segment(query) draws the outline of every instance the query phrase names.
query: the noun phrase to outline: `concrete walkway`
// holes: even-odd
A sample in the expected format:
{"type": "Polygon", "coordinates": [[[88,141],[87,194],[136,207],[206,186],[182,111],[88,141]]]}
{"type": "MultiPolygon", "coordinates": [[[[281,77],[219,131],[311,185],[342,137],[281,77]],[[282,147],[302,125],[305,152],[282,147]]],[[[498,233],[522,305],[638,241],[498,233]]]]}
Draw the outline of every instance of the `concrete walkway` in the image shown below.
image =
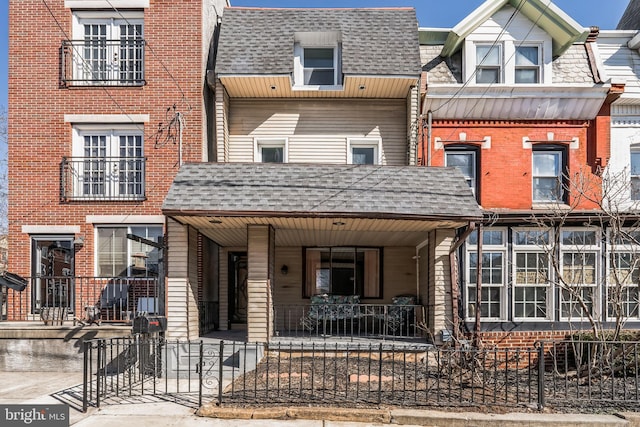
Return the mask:
{"type": "Polygon", "coordinates": [[[219,408],[209,403],[199,410],[199,417],[192,405],[184,405],[155,398],[135,403],[130,402],[113,405],[105,405],[99,409],[91,408],[87,414],[81,412],[82,392],[82,373],[41,372],[0,372],[0,404],[57,404],[64,403],[70,405],[70,424],[79,427],[99,426],[103,427],[129,425],[141,427],[247,426],[342,427],[382,426],[391,424],[409,426],[494,427],[502,426],[557,427],[569,427],[640,426],[640,414],[623,414],[626,418],[610,415],[597,415],[530,413],[488,414],[469,412],[449,412],[405,409],[391,410],[362,410],[338,408],[285,408],[249,409],[219,408]]]}

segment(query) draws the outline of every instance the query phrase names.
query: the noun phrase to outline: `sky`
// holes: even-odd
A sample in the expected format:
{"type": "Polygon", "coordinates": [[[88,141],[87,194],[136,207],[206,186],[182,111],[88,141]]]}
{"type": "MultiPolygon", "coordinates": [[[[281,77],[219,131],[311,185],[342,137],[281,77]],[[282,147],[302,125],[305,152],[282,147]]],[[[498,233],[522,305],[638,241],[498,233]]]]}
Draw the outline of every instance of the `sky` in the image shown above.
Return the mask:
{"type": "MultiPolygon", "coordinates": [[[[419,25],[423,27],[452,27],[481,4],[484,0],[343,0],[336,1],[332,0],[321,1],[307,0],[230,0],[233,6],[280,7],[389,7],[408,6],[416,8],[419,25]]],[[[586,27],[591,26],[598,26],[602,29],[614,29],[628,3],[628,0],[555,0],[554,3],[580,24],[586,27]]],[[[7,66],[8,54],[8,6],[9,0],[0,0],[0,105],[7,106],[7,94],[8,72],[7,66]]],[[[18,4],[21,0],[11,0],[18,4]]]]}

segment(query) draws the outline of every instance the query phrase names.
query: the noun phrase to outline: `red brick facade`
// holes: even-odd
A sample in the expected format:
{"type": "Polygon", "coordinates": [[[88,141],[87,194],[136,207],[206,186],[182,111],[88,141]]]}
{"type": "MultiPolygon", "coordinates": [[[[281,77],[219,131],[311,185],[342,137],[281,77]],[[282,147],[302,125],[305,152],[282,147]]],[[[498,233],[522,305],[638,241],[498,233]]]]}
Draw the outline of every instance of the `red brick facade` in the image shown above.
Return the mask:
{"type": "Polygon", "coordinates": [[[9,4],[9,177],[9,270],[24,276],[31,276],[30,236],[22,231],[23,225],[52,226],[80,226],[85,245],[76,251],[75,276],[94,276],[94,227],[86,221],[86,215],[159,215],[162,202],[178,168],[178,144],[165,141],[166,132],[158,133],[160,124],[166,124],[174,109],[185,114],[182,157],[184,162],[202,161],[205,128],[202,96],[206,55],[202,50],[208,43],[203,43],[202,2],[182,0],[151,0],[149,8],[144,9],[144,37],[146,42],[144,68],[146,85],[138,87],[114,86],[62,87],[60,74],[61,48],[64,40],[72,38],[72,10],[64,7],[64,0],[23,0],[9,4]],[[64,120],[65,114],[136,115],[149,115],[149,122],[137,124],[144,128],[144,155],[146,159],[145,201],[61,202],[61,160],[72,155],[72,124],[64,120]]]}

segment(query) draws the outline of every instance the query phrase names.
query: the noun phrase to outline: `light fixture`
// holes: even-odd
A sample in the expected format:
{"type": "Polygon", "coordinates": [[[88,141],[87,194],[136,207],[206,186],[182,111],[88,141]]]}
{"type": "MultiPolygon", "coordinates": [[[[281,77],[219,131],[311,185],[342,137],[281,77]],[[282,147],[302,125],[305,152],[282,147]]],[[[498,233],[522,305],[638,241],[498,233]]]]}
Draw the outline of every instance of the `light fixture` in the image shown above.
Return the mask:
{"type": "Polygon", "coordinates": [[[271,85],[270,88],[271,90],[275,91],[277,88],[277,86],[275,85],[271,85]]]}
{"type": "Polygon", "coordinates": [[[338,226],[344,226],[345,224],[344,222],[340,221],[335,221],[334,220],[333,225],[338,226]]]}
{"type": "Polygon", "coordinates": [[[81,248],[84,246],[84,237],[80,236],[77,236],[73,241],[73,243],[74,247],[81,248]]]}
{"type": "Polygon", "coordinates": [[[212,219],[208,221],[210,222],[209,223],[216,225],[218,224],[222,224],[222,220],[218,219],[212,219]]]}
{"type": "Polygon", "coordinates": [[[283,275],[287,275],[288,273],[288,266],[286,265],[282,265],[281,269],[280,270],[281,274],[283,275]]]}
{"type": "Polygon", "coordinates": [[[366,88],[367,87],[363,84],[362,83],[359,87],[359,90],[365,90],[366,88]]]}

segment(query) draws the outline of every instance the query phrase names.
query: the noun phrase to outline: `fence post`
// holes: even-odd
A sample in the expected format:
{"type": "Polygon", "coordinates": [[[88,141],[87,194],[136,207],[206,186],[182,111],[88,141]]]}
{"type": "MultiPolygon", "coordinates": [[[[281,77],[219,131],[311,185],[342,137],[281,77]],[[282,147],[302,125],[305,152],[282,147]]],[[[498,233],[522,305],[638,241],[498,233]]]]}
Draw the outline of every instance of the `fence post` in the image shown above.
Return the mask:
{"type": "Polygon", "coordinates": [[[101,365],[102,361],[102,352],[103,342],[101,339],[97,341],[97,357],[96,380],[96,407],[100,409],[100,388],[102,379],[101,376],[101,370],[104,375],[104,370],[101,365]]]}
{"type": "Polygon", "coordinates": [[[382,370],[383,356],[382,351],[383,347],[381,342],[379,345],[379,359],[378,380],[378,395],[377,402],[379,406],[381,404],[381,400],[382,378],[382,370]]]}
{"type": "Polygon", "coordinates": [[[88,363],[89,365],[88,359],[90,342],[84,340],[83,345],[84,349],[83,362],[83,406],[82,412],[85,413],[87,412],[88,400],[88,363]]]}
{"type": "Polygon", "coordinates": [[[538,409],[541,410],[545,407],[545,390],[544,381],[545,367],[545,363],[544,342],[542,341],[538,343],[538,409]]]}
{"type": "Polygon", "coordinates": [[[203,376],[202,372],[203,368],[203,342],[204,341],[200,340],[199,345],[199,359],[198,363],[199,383],[199,405],[197,406],[201,407],[202,405],[202,400],[203,376]]]}
{"type": "Polygon", "coordinates": [[[218,406],[222,405],[223,382],[223,374],[224,352],[224,341],[220,341],[219,356],[219,367],[218,390],[218,406]]]}

